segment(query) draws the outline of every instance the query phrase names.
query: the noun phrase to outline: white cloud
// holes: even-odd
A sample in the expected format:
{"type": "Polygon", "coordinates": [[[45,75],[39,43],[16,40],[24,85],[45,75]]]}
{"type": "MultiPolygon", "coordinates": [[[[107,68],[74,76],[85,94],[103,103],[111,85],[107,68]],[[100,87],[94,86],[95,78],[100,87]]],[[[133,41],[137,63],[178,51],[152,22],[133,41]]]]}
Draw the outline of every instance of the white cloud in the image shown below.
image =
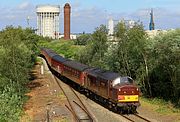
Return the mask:
{"type": "Polygon", "coordinates": [[[0,21],[1,21],[0,25],[0,29],[6,27],[8,25],[12,25],[16,26],[19,25],[23,27],[26,27],[27,25],[27,16],[30,16],[30,22],[33,26],[37,25],[35,23],[35,16],[36,18],[35,10],[35,6],[28,2],[23,2],[18,5],[14,7],[0,7],[0,17],[1,15],[0,21]]]}
{"type": "Polygon", "coordinates": [[[24,9],[28,9],[31,5],[28,1],[27,1],[20,3],[17,7],[17,9],[24,10],[24,9]]]}
{"type": "MultiPolygon", "coordinates": [[[[130,13],[125,12],[121,13],[113,13],[109,14],[103,9],[96,7],[83,8],[83,7],[80,3],[76,2],[76,3],[71,4],[71,24],[71,28],[72,32],[81,32],[85,31],[88,32],[92,32],[97,27],[101,24],[107,24],[107,18],[111,17],[116,20],[124,18],[125,19],[132,19],[136,21],[138,20],[142,21],[147,30],[148,27],[150,18],[150,12],[151,8],[138,9],[137,11],[130,13]]],[[[0,24],[0,28],[4,28],[7,25],[11,24],[20,25],[26,27],[27,25],[26,19],[28,15],[29,17],[30,15],[30,25],[34,27],[36,27],[36,15],[35,11],[36,11],[35,5],[34,5],[29,2],[26,1],[12,8],[4,7],[0,7],[0,14],[1,18],[0,19],[1,23],[0,24]]],[[[169,9],[161,8],[154,8],[154,15],[155,27],[163,29],[164,28],[175,28],[180,27],[180,11],[178,10],[170,11],[169,9]]],[[[61,32],[63,32],[63,10],[60,15],[60,23],[61,27],[60,28],[61,32]]],[[[62,6],[61,9],[62,11],[64,6],[62,6]]]]}
{"type": "Polygon", "coordinates": [[[75,13],[72,13],[72,31],[77,32],[83,32],[83,31],[87,32],[91,32],[97,27],[101,24],[106,24],[107,20],[105,19],[107,18],[106,14],[103,10],[96,7],[92,7],[88,8],[79,8],[75,10],[73,10],[71,11],[75,13]]]}
{"type": "MultiPolygon", "coordinates": [[[[176,10],[177,11],[172,11],[168,9],[164,8],[154,8],[153,10],[154,14],[154,18],[155,26],[156,29],[161,29],[176,28],[180,28],[180,22],[179,24],[180,18],[179,19],[180,14],[180,11],[176,10]]],[[[147,8],[149,9],[140,9],[135,12],[129,15],[131,16],[135,19],[141,19],[139,20],[143,22],[143,23],[147,30],[149,25],[150,19],[150,12],[151,8],[147,8]]]]}

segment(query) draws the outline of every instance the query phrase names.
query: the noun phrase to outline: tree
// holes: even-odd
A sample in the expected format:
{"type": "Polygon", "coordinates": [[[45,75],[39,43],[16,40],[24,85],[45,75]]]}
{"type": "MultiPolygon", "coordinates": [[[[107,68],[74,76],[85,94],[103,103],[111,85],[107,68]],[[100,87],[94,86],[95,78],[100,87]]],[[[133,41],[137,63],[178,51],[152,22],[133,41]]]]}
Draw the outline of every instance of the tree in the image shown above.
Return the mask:
{"type": "Polygon", "coordinates": [[[24,86],[29,80],[29,73],[33,65],[35,60],[35,56],[37,55],[37,48],[36,44],[39,38],[38,36],[34,34],[32,30],[28,29],[22,29],[21,27],[15,28],[11,26],[0,32],[0,65],[0,107],[1,105],[0,112],[0,121],[18,121],[19,117],[21,113],[23,102],[25,97],[24,94],[26,87],[24,86]]]}
{"type": "Polygon", "coordinates": [[[91,34],[83,34],[77,38],[78,39],[74,41],[75,43],[75,45],[87,45],[88,42],[92,40],[92,38],[91,34]]]}
{"type": "Polygon", "coordinates": [[[176,30],[174,31],[168,32],[167,34],[161,35],[153,39],[154,43],[155,41],[154,47],[152,53],[151,61],[152,66],[150,74],[150,80],[153,87],[154,96],[157,97],[161,97],[167,100],[170,100],[180,105],[180,99],[179,101],[180,95],[180,52],[179,48],[180,44],[180,30],[176,30]]]}
{"type": "Polygon", "coordinates": [[[127,30],[127,28],[124,22],[122,21],[120,22],[116,25],[114,29],[115,37],[119,38],[117,39],[122,39],[122,41],[125,36],[125,34],[127,30]]]}
{"type": "Polygon", "coordinates": [[[108,32],[105,26],[104,25],[100,25],[100,27],[96,28],[96,29],[92,35],[92,41],[89,42],[83,50],[81,50],[81,52],[77,54],[76,59],[83,63],[87,64],[92,66],[105,67],[104,61],[102,60],[104,60],[104,56],[108,48],[107,41],[107,32],[108,32]]]}
{"type": "Polygon", "coordinates": [[[130,76],[136,80],[141,84],[143,89],[151,96],[152,94],[151,90],[151,86],[148,79],[149,77],[148,64],[147,60],[148,56],[147,43],[147,36],[143,28],[143,25],[136,22],[132,29],[127,27],[126,26],[124,22],[119,22],[115,28],[115,34],[118,41],[117,42],[115,45],[111,46],[112,48],[110,51],[110,53],[107,61],[110,67],[108,68],[114,71],[116,71],[123,75],[127,75],[130,76]]]}

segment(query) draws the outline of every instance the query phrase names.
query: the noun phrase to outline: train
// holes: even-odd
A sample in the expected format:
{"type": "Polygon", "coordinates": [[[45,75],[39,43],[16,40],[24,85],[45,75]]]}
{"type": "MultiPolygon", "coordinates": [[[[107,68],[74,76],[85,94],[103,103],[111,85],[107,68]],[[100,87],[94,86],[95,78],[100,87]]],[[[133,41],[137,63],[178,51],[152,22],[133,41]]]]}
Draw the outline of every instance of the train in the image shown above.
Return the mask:
{"type": "Polygon", "coordinates": [[[89,97],[99,101],[109,108],[121,113],[122,112],[126,110],[135,112],[136,110],[140,105],[139,99],[140,95],[140,90],[137,86],[132,78],[128,76],[121,76],[117,73],[110,71],[105,70],[98,68],[89,66],[73,60],[65,58],[52,50],[47,48],[41,48],[40,54],[47,62],[47,63],[51,70],[53,70],[57,74],[62,77],[66,78],[70,84],[75,84],[78,89],[82,91],[89,97]]]}

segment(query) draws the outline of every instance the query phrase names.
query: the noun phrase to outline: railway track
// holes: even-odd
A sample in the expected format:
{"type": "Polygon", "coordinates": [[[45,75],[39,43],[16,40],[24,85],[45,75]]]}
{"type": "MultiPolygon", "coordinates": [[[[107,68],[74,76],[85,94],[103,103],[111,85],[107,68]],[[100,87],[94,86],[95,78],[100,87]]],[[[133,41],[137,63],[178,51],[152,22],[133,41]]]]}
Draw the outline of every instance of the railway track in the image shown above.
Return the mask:
{"type": "Polygon", "coordinates": [[[151,122],[151,121],[137,114],[124,115],[120,114],[121,116],[132,122],[151,122]]]}
{"type": "Polygon", "coordinates": [[[55,75],[54,78],[58,85],[60,87],[67,98],[69,105],[68,107],[66,104],[66,106],[70,111],[73,115],[76,121],[81,122],[79,121],[94,122],[94,118],[93,117],[89,111],[80,98],[72,88],[68,85],[59,80],[55,75]]]}

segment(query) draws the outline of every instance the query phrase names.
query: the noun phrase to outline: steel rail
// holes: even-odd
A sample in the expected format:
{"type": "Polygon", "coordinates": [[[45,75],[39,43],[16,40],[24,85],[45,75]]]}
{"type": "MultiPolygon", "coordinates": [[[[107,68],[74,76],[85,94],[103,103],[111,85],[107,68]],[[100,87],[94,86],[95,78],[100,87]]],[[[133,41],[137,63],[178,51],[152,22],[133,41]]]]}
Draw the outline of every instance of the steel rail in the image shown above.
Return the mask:
{"type": "MultiPolygon", "coordinates": [[[[136,117],[141,119],[147,122],[151,122],[151,121],[141,116],[136,114],[131,114],[134,115],[136,117]]],[[[120,114],[121,116],[128,120],[132,122],[137,122],[134,120],[130,117],[128,117],[122,114],[120,114]]]]}
{"type": "MultiPolygon", "coordinates": [[[[84,120],[90,120],[88,121],[93,122],[93,117],[92,116],[85,105],[84,104],[80,98],[72,88],[68,85],[68,86],[72,92],[73,92],[75,96],[78,100],[80,103],[79,105],[76,101],[73,101],[73,103],[74,103],[83,111],[85,111],[83,112],[87,115],[89,119],[83,119],[84,120]]],[[[70,109],[66,104],[66,106],[70,111],[73,115],[74,117],[77,121],[81,121],[82,119],[80,119],[75,111],[73,106],[71,102],[70,101],[69,97],[68,96],[57,79],[54,75],[54,78],[56,81],[58,85],[62,90],[67,99],[68,102],[70,106],[70,109]]]]}
{"type": "MultiPolygon", "coordinates": [[[[87,108],[82,101],[80,97],[76,94],[74,90],[70,87],[76,96],[80,101],[81,105],[86,109],[83,109],[87,114],[92,121],[93,121],[93,117],[89,110],[87,108]]],[[[73,101],[73,102],[77,103],[74,101],[73,101]]],[[[82,108],[82,107],[81,106],[81,108],[82,108]]]]}
{"type": "Polygon", "coordinates": [[[148,122],[152,122],[151,121],[137,114],[132,114],[135,116],[144,120],[148,122]]]}
{"type": "Polygon", "coordinates": [[[92,118],[86,110],[80,105],[75,101],[73,101],[76,105],[80,107],[88,116],[89,119],[82,119],[85,120],[91,120],[89,121],[93,122],[93,119],[92,118]]]}
{"type": "Polygon", "coordinates": [[[64,90],[61,86],[56,77],[56,76],[53,75],[55,80],[56,81],[58,85],[61,89],[66,97],[68,102],[70,106],[70,108],[68,107],[67,106],[66,104],[67,109],[68,108],[71,112],[76,120],[78,121],[78,117],[75,112],[73,108],[67,95],[64,90]],[[70,109],[71,107],[71,110],[70,109]]]}

